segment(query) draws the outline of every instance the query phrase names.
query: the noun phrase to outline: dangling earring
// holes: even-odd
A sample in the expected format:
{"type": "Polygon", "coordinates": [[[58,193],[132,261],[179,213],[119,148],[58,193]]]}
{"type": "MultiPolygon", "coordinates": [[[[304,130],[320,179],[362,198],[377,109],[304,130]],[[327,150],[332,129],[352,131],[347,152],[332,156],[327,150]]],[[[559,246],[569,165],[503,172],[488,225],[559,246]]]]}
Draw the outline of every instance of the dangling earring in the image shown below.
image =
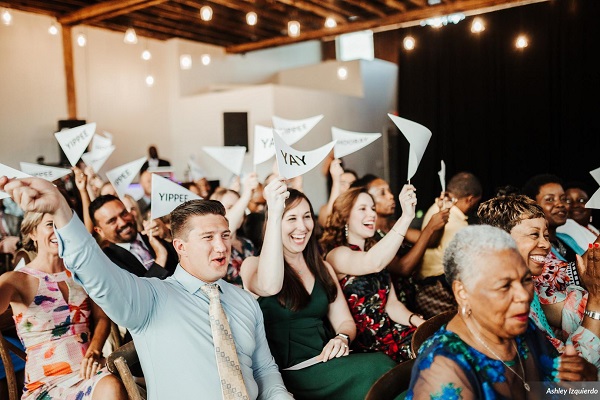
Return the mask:
{"type": "Polygon", "coordinates": [[[344,228],[346,240],[348,240],[349,233],[348,230],[348,224],[346,224],[344,228]]]}
{"type": "Polygon", "coordinates": [[[461,314],[464,319],[465,319],[469,318],[472,312],[470,308],[467,311],[467,306],[466,304],[462,306],[461,310],[461,314]]]}

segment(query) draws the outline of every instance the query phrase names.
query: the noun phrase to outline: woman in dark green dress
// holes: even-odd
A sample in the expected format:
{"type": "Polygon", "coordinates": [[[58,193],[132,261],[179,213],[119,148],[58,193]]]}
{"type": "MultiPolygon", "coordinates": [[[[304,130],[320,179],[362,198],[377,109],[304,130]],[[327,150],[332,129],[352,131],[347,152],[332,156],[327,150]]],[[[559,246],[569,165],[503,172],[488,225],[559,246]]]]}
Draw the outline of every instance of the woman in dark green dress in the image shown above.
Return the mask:
{"type": "Polygon", "coordinates": [[[300,192],[292,189],[288,190],[282,177],[272,181],[265,189],[268,208],[264,243],[260,257],[247,257],[242,266],[241,273],[245,288],[257,295],[264,315],[266,332],[271,351],[280,368],[287,389],[298,399],[363,399],[371,386],[378,378],[394,366],[394,362],[382,353],[349,354],[349,345],[356,335],[356,327],[331,266],[321,259],[317,246],[317,238],[312,235],[315,222],[313,210],[306,196],[300,192]],[[316,361],[313,365],[301,369],[287,370],[307,360],[316,361]]]}

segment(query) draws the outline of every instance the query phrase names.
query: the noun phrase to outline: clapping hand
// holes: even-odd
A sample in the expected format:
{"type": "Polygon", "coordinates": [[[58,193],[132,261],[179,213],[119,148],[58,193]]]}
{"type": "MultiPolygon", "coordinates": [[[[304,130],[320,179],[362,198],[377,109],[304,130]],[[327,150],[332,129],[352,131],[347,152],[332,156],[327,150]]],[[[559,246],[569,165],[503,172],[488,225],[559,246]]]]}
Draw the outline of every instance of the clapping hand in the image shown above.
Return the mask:
{"type": "Polygon", "coordinates": [[[563,354],[558,359],[557,374],[556,378],[560,381],[595,381],[598,379],[597,372],[597,368],[592,364],[581,357],[577,352],[573,345],[567,345],[563,354]]]}
{"type": "Polygon", "coordinates": [[[597,301],[600,296],[600,244],[596,243],[595,244],[591,244],[584,257],[577,256],[578,267],[584,287],[586,288],[591,298],[594,297],[597,301]]]}

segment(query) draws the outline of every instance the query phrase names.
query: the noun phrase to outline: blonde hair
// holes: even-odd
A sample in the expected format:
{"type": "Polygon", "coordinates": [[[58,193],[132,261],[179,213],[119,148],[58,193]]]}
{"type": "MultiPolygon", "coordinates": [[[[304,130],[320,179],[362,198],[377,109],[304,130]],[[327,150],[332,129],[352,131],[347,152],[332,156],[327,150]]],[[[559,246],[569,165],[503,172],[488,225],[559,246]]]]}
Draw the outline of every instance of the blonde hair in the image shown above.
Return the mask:
{"type": "Polygon", "coordinates": [[[33,212],[26,212],[23,220],[21,226],[22,246],[25,250],[32,251],[37,251],[37,247],[34,241],[29,236],[36,228],[41,222],[45,213],[33,212]]]}

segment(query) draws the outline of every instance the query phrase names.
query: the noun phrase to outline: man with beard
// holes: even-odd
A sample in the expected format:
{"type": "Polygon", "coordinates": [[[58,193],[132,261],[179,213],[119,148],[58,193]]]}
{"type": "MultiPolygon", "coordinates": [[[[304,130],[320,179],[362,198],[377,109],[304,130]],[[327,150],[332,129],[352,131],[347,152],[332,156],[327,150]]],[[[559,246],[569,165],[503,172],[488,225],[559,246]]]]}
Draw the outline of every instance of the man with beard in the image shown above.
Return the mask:
{"type": "Polygon", "coordinates": [[[178,260],[177,254],[171,244],[153,236],[151,231],[147,236],[138,232],[134,217],[126,208],[119,198],[111,195],[104,195],[95,199],[89,206],[89,213],[94,226],[94,230],[108,245],[103,248],[106,255],[116,264],[120,267],[139,277],[156,277],[163,279],[172,274],[177,266],[178,260]]]}

